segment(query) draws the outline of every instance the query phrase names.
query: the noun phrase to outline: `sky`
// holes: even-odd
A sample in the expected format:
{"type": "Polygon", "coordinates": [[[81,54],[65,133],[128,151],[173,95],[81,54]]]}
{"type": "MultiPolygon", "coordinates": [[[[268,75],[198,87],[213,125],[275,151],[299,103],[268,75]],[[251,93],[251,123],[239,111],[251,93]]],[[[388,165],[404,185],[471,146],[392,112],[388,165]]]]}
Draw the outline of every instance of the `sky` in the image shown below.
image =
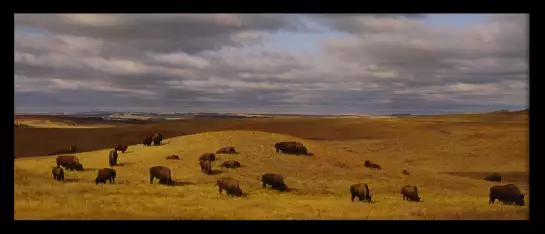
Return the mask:
{"type": "Polygon", "coordinates": [[[196,112],[326,114],[390,114],[396,113],[429,114],[528,109],[528,16],[524,14],[14,14],[14,94],[16,113],[109,111],[130,112],[196,112]]]}

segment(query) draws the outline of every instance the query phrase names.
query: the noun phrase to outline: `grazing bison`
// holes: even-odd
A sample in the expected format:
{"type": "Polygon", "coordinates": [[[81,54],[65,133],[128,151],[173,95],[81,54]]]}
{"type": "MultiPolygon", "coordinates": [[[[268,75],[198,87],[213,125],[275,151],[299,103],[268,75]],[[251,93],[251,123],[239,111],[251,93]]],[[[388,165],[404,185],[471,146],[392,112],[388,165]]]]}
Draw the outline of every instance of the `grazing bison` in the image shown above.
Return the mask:
{"type": "Polygon", "coordinates": [[[277,153],[282,152],[282,153],[293,154],[308,154],[308,152],[306,148],[302,143],[298,142],[279,142],[274,145],[277,153]]]}
{"type": "Polygon", "coordinates": [[[151,146],[152,142],[152,137],[150,136],[151,137],[147,137],[143,139],[143,142],[144,146],[151,146]]]}
{"type": "Polygon", "coordinates": [[[286,184],[284,183],[283,178],[281,175],[269,173],[267,174],[263,174],[261,178],[261,181],[263,185],[263,189],[267,187],[267,185],[271,185],[271,188],[274,189],[281,191],[285,191],[287,188],[286,184]]]}
{"type": "Polygon", "coordinates": [[[234,147],[225,147],[220,149],[215,153],[218,154],[235,154],[236,152],[234,147]]]}
{"type": "Polygon", "coordinates": [[[401,194],[403,195],[403,199],[409,201],[415,201],[417,202],[421,200],[421,197],[418,196],[418,190],[416,186],[406,185],[401,190],[401,194]]]}
{"type": "Polygon", "coordinates": [[[171,177],[171,171],[168,167],[160,166],[153,166],[155,167],[151,167],[149,172],[150,176],[150,184],[153,184],[153,179],[158,177],[160,185],[161,184],[173,184],[173,181],[171,177]]]}
{"type": "Polygon", "coordinates": [[[485,179],[486,181],[501,182],[502,178],[502,176],[498,173],[494,173],[490,175],[485,177],[485,179]]]}
{"type": "Polygon", "coordinates": [[[116,171],[113,169],[108,168],[104,168],[99,170],[97,177],[95,180],[96,184],[101,183],[107,184],[106,183],[106,181],[109,180],[110,184],[115,182],[116,175],[116,171]]]}
{"type": "Polygon", "coordinates": [[[221,165],[222,168],[234,168],[241,167],[241,165],[238,161],[234,160],[230,160],[223,162],[221,165]]]}
{"type": "Polygon", "coordinates": [[[60,181],[64,181],[64,169],[63,171],[62,167],[58,166],[52,169],[53,178],[56,180],[60,181]]]}
{"type": "Polygon", "coordinates": [[[169,160],[179,160],[180,159],[179,156],[175,155],[170,155],[172,156],[167,156],[166,159],[169,160]]]}
{"type": "Polygon", "coordinates": [[[163,140],[163,136],[159,133],[155,133],[157,134],[154,134],[153,138],[153,142],[155,146],[156,146],[160,145],[162,140],[163,140]]]}
{"type": "Polygon", "coordinates": [[[79,163],[79,159],[75,156],[71,155],[64,155],[56,157],[57,167],[62,166],[68,170],[75,170],[82,171],[83,169],[83,167],[81,163],[79,163]]]}
{"type": "Polygon", "coordinates": [[[76,147],[72,145],[70,145],[68,152],[71,153],[76,153],[76,147]]]}
{"type": "Polygon", "coordinates": [[[115,150],[120,151],[123,153],[128,149],[128,146],[126,145],[117,145],[115,148],[115,150]]]}
{"type": "Polygon", "coordinates": [[[244,195],[241,189],[240,189],[238,181],[234,179],[229,177],[224,177],[226,178],[221,178],[217,180],[216,186],[218,186],[219,192],[219,194],[222,194],[222,190],[226,190],[227,195],[234,196],[247,196],[245,193],[244,195]]]}
{"type": "Polygon", "coordinates": [[[370,168],[381,169],[383,168],[379,167],[381,166],[375,163],[370,161],[371,160],[367,160],[364,162],[364,166],[370,168]]]}
{"type": "Polygon", "coordinates": [[[403,172],[403,174],[407,175],[411,175],[410,174],[407,169],[404,169],[403,172]]]}
{"type": "Polygon", "coordinates": [[[520,192],[519,188],[516,185],[512,184],[506,184],[508,185],[504,185],[494,186],[490,188],[490,198],[489,203],[492,204],[494,203],[496,199],[497,199],[505,204],[513,204],[513,203],[519,206],[524,206],[524,194],[520,192]]]}
{"type": "Polygon", "coordinates": [[[203,160],[214,161],[216,160],[215,154],[213,153],[205,153],[201,155],[199,159],[199,160],[203,160]]]}
{"type": "Polygon", "coordinates": [[[118,154],[116,149],[109,151],[109,165],[112,167],[116,165],[117,165],[118,154]]]}
{"type": "Polygon", "coordinates": [[[212,173],[211,172],[211,162],[208,160],[200,160],[199,163],[200,161],[201,172],[208,174],[212,173]]]}
{"type": "Polygon", "coordinates": [[[365,200],[370,203],[371,202],[371,198],[370,191],[367,184],[363,183],[361,183],[357,184],[351,185],[350,189],[351,197],[351,201],[353,202],[355,197],[356,197],[361,201],[365,200]]]}

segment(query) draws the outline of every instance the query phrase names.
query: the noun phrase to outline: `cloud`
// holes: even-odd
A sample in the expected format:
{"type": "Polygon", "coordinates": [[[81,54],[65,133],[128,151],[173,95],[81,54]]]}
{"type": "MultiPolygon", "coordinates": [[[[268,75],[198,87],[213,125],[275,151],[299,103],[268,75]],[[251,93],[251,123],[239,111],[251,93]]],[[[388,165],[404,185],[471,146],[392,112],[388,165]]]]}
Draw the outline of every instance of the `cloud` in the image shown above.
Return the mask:
{"type": "Polygon", "coordinates": [[[113,14],[104,15],[86,14],[28,15],[16,14],[15,18],[14,57],[15,102],[18,110],[33,109],[69,110],[86,108],[99,109],[177,111],[221,111],[319,113],[381,113],[404,112],[425,113],[527,108],[528,53],[528,19],[526,15],[488,15],[466,26],[447,26],[439,28],[426,23],[426,15],[407,15],[395,14],[381,15],[229,14],[113,14]],[[306,33],[305,39],[317,45],[313,51],[293,51],[268,45],[280,30],[284,35],[306,33]]]}

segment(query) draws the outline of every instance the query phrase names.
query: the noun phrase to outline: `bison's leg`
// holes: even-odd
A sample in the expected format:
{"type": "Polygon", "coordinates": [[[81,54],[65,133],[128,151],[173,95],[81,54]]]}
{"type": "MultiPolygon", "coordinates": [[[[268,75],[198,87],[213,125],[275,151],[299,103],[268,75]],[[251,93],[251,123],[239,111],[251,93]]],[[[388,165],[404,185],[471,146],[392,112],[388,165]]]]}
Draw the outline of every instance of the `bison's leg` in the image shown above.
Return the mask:
{"type": "Polygon", "coordinates": [[[276,152],[279,153],[280,152],[278,148],[276,148],[276,152]]]}
{"type": "Polygon", "coordinates": [[[495,197],[491,196],[490,195],[489,204],[494,204],[494,203],[496,199],[495,197]]]}
{"type": "Polygon", "coordinates": [[[222,188],[219,188],[219,194],[222,194],[222,188]]]}
{"type": "Polygon", "coordinates": [[[363,201],[364,197],[362,196],[357,198],[360,200],[358,201],[363,201]]]}
{"type": "Polygon", "coordinates": [[[351,200],[353,203],[355,196],[354,194],[351,194],[351,200]]]}
{"type": "Polygon", "coordinates": [[[154,184],[153,183],[154,176],[150,176],[150,184],[154,184]]]}
{"type": "Polygon", "coordinates": [[[60,179],[61,181],[65,181],[64,176],[65,175],[60,175],[60,179]]]}
{"type": "Polygon", "coordinates": [[[266,183],[263,182],[263,188],[266,188],[266,183]]]}

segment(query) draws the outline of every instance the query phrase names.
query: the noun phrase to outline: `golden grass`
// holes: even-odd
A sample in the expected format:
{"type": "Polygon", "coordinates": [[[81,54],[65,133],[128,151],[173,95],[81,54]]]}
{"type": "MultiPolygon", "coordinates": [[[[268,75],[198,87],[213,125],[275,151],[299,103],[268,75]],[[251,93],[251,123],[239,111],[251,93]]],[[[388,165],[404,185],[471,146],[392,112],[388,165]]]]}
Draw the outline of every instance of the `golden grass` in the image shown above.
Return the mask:
{"type": "Polygon", "coordinates": [[[17,120],[18,123],[24,124],[34,128],[100,128],[115,127],[115,125],[99,124],[71,124],[59,121],[48,120],[40,119],[25,119],[23,120],[17,120]]]}
{"type": "MultiPolygon", "coordinates": [[[[314,141],[278,134],[254,131],[229,131],[211,132],[166,139],[165,145],[157,147],[131,146],[125,154],[120,154],[119,163],[126,164],[115,168],[118,175],[116,184],[95,185],[96,169],[107,167],[108,150],[80,153],[76,154],[87,170],[83,172],[66,172],[67,183],[52,180],[51,169],[55,164],[55,157],[24,158],[15,160],[15,219],[528,219],[527,148],[527,123],[496,124],[483,121],[476,123],[461,123],[457,122],[437,124],[411,118],[368,120],[381,121],[392,128],[379,130],[368,129],[374,137],[360,140],[338,141],[314,141]],[[488,205],[488,187],[498,183],[484,181],[480,176],[493,171],[527,176],[505,177],[506,181],[516,183],[526,195],[526,207],[488,205]],[[218,160],[213,163],[213,170],[222,172],[215,175],[205,175],[201,173],[197,158],[204,152],[213,152],[226,145],[234,145],[240,155],[218,155],[218,160]],[[216,178],[230,176],[239,180],[241,188],[248,194],[248,198],[236,198],[220,195],[214,186],[216,178]],[[172,187],[149,183],[148,168],[155,165],[162,165],[171,168],[174,180],[184,184],[172,187]],[[297,156],[276,154],[273,147],[275,141],[302,141],[315,156],[297,156]],[[278,173],[283,175],[288,186],[295,190],[283,193],[262,188],[258,178],[263,173],[278,173]],[[368,183],[375,203],[350,202],[349,187],[355,183],[368,183]],[[404,184],[418,185],[422,203],[404,202],[399,192],[404,184]],[[222,161],[236,159],[245,167],[235,169],[218,168],[222,161]],[[363,163],[367,158],[378,163],[385,169],[381,171],[364,168],[363,163]],[[164,160],[170,154],[178,154],[182,160],[164,160]],[[400,172],[406,167],[412,174],[407,177],[400,172]]],[[[343,119],[338,124],[358,124],[357,120],[343,119]]]]}

